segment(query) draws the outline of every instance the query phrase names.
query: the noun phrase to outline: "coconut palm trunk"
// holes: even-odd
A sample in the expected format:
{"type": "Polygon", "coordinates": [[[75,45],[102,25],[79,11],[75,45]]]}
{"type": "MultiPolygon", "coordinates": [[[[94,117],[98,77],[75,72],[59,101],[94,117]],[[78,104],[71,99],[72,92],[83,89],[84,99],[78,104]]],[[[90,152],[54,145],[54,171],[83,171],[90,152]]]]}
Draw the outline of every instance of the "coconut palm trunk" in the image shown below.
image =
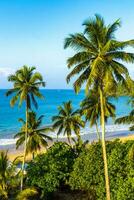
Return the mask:
{"type": "Polygon", "coordinates": [[[22,170],[21,183],[21,187],[20,185],[21,191],[23,190],[23,186],[24,174],[25,164],[26,156],[27,146],[27,142],[28,128],[28,100],[26,97],[26,120],[25,135],[25,139],[24,148],[24,152],[22,166],[22,170]]]}
{"type": "Polygon", "coordinates": [[[100,140],[100,135],[98,127],[98,125],[97,120],[95,123],[97,136],[98,140],[99,142],[100,140]]]}
{"type": "Polygon", "coordinates": [[[100,90],[100,95],[101,111],[101,119],[102,135],[102,147],[103,153],[104,169],[105,177],[106,193],[106,199],[109,200],[110,200],[110,187],[109,180],[108,169],[107,158],[106,151],[105,136],[105,120],[104,115],[105,117],[104,112],[104,108],[103,93],[101,89],[100,90]]]}

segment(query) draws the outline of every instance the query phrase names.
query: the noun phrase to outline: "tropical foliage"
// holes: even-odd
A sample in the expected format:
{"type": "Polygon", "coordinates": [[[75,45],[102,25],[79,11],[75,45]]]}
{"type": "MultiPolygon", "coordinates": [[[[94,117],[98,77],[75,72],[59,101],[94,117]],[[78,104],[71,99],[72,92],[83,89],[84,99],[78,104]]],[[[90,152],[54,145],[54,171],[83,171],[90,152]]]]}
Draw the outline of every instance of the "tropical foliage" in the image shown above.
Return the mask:
{"type": "Polygon", "coordinates": [[[115,35],[115,31],[121,26],[120,20],[115,21],[112,25],[105,25],[104,19],[100,15],[95,15],[95,18],[90,18],[84,21],[83,25],[84,29],[83,33],[70,34],[65,40],[64,49],[69,47],[74,49],[76,53],[71,57],[67,59],[68,68],[73,70],[68,74],[67,79],[68,83],[73,76],[78,75],[73,85],[76,92],[78,93],[85,82],[85,89],[87,94],[91,88],[97,88],[97,91],[99,91],[100,98],[101,112],[102,139],[102,144],[104,165],[106,186],[106,190],[107,200],[110,200],[110,186],[109,181],[107,161],[105,139],[105,96],[111,95],[115,95],[117,90],[117,86],[120,81],[123,84],[127,87],[129,85],[130,79],[128,71],[124,63],[134,63],[134,54],[125,51],[124,49],[129,46],[134,46],[134,40],[125,41],[121,42],[116,40],[115,35]]]}
{"type": "Polygon", "coordinates": [[[8,95],[6,96],[13,95],[10,102],[11,106],[15,106],[14,105],[19,99],[19,106],[21,106],[23,101],[24,101],[27,103],[27,107],[30,108],[32,103],[37,109],[38,105],[37,102],[35,98],[36,97],[43,99],[44,98],[42,94],[40,93],[39,88],[40,87],[45,87],[45,83],[42,76],[39,72],[34,72],[36,69],[36,67],[32,67],[24,66],[23,67],[16,71],[15,74],[13,74],[8,77],[8,81],[13,83],[13,88],[8,90],[9,91],[5,94],[8,95]]]}
{"type": "Polygon", "coordinates": [[[76,111],[74,110],[72,106],[71,101],[67,101],[69,102],[63,103],[63,106],[59,106],[58,108],[58,112],[59,111],[57,116],[53,116],[52,120],[53,122],[53,127],[57,132],[57,136],[59,136],[61,134],[66,135],[68,139],[68,141],[71,145],[72,133],[75,133],[79,141],[80,137],[80,128],[84,127],[84,122],[81,118],[80,114],[76,111]]]}
{"type": "MultiPolygon", "coordinates": [[[[42,120],[44,116],[42,114],[41,116],[37,118],[37,116],[35,112],[31,111],[32,112],[28,112],[28,129],[27,142],[27,146],[26,153],[32,153],[34,158],[34,154],[38,152],[37,151],[41,150],[42,147],[46,148],[48,145],[48,141],[52,141],[52,139],[51,137],[47,135],[47,133],[52,132],[52,128],[48,127],[41,127],[42,123],[42,120]]],[[[20,131],[20,132],[15,135],[15,138],[19,138],[18,139],[16,143],[16,147],[17,149],[24,144],[25,140],[25,129],[26,123],[21,117],[19,120],[23,125],[20,131]]]]}
{"type": "MultiPolygon", "coordinates": [[[[134,109],[133,109],[132,110],[129,114],[129,115],[124,116],[117,119],[115,121],[116,124],[130,124],[131,125],[129,129],[131,131],[133,131],[134,129],[134,109]]],[[[134,107],[134,98],[132,95],[130,98],[129,104],[130,103],[132,108],[134,107]]]]}
{"type": "MultiPolygon", "coordinates": [[[[70,199],[75,200],[77,196],[77,198],[81,200],[105,200],[106,198],[105,184],[104,169],[102,151],[100,143],[93,143],[83,148],[82,152],[78,155],[70,146],[65,143],[58,142],[54,144],[46,153],[38,156],[28,165],[27,184],[30,186],[38,187],[42,199],[60,199],[68,199],[70,196],[70,199]],[[79,194],[79,196],[75,194],[79,194]]],[[[134,161],[133,163],[134,155],[134,141],[130,141],[123,143],[118,140],[106,143],[107,147],[108,158],[110,178],[111,190],[111,199],[113,200],[117,199],[118,200],[129,200],[133,199],[134,182],[134,161]]]]}
{"type": "MultiPolygon", "coordinates": [[[[83,115],[85,115],[86,123],[88,120],[91,128],[94,124],[96,126],[96,130],[98,138],[99,140],[100,138],[98,125],[99,121],[101,125],[101,119],[100,121],[101,113],[101,108],[100,101],[100,97],[98,92],[93,90],[90,90],[89,94],[80,104],[80,113],[83,115]]],[[[115,117],[115,106],[110,102],[109,97],[105,97],[105,107],[104,105],[105,112],[104,110],[105,116],[105,122],[107,122],[108,117],[115,117]]]]}
{"type": "Polygon", "coordinates": [[[26,106],[26,118],[25,135],[24,154],[23,158],[22,169],[21,190],[22,190],[23,186],[23,179],[25,164],[26,155],[27,145],[28,124],[28,112],[30,108],[31,110],[31,102],[37,109],[37,102],[35,98],[36,97],[43,98],[43,95],[40,93],[39,88],[40,86],[44,87],[45,85],[45,83],[42,76],[39,72],[35,72],[33,71],[37,68],[33,67],[23,66],[23,67],[16,71],[15,74],[13,74],[8,77],[8,81],[12,82],[13,84],[13,88],[8,90],[6,94],[7,96],[12,95],[13,95],[10,102],[11,106],[14,106],[17,101],[19,100],[19,106],[21,106],[23,101],[25,102],[26,106]]]}
{"type": "MultiPolygon", "coordinates": [[[[90,195],[92,200],[105,200],[106,198],[105,186],[104,171],[102,152],[100,143],[95,143],[91,145],[90,144],[88,148],[83,150],[83,151],[78,158],[77,157],[73,166],[73,170],[70,175],[69,182],[69,184],[73,190],[83,190],[87,191],[90,195]]],[[[134,145],[134,141],[129,141],[125,143],[121,143],[121,142],[117,140],[118,141],[108,142],[107,145],[107,149],[109,173],[110,174],[111,198],[113,200],[117,199],[118,200],[129,200],[133,199],[133,195],[134,185],[133,183],[134,179],[134,163],[133,161],[134,157],[129,155],[132,155],[132,151],[134,154],[134,149],[132,149],[133,145],[134,145]]]]}
{"type": "Polygon", "coordinates": [[[17,195],[16,200],[35,200],[39,199],[38,192],[35,188],[26,188],[26,189],[22,191],[17,195]]]}
{"type": "Polygon", "coordinates": [[[15,193],[16,187],[17,189],[20,181],[19,171],[18,173],[16,166],[15,161],[15,159],[11,164],[9,161],[7,154],[7,152],[1,151],[0,154],[0,199],[5,200],[3,199],[8,199],[8,196],[11,194],[15,193]]]}
{"type": "Polygon", "coordinates": [[[52,192],[57,190],[57,188],[62,187],[65,185],[69,177],[69,174],[72,168],[74,162],[75,154],[73,150],[68,144],[60,142],[57,142],[50,148],[48,150],[45,154],[39,155],[28,165],[27,170],[27,181],[28,185],[33,186],[35,186],[41,189],[42,195],[44,198],[42,199],[48,198],[50,193],[50,196],[52,192]]]}
{"type": "Polygon", "coordinates": [[[38,106],[36,98],[44,99],[39,87],[45,87],[45,83],[42,76],[39,72],[35,72],[36,68],[32,67],[24,66],[8,77],[8,81],[13,82],[13,88],[8,90],[6,94],[7,96],[11,95],[10,105],[13,106],[17,103],[21,106],[24,102],[25,108],[25,119],[18,119],[22,123],[22,127],[15,137],[17,138],[16,147],[24,146],[24,153],[21,171],[17,161],[9,162],[7,152],[0,152],[0,200],[10,199],[23,200],[37,199],[44,200],[56,199],[75,200],[132,200],[134,189],[134,141],[121,142],[118,140],[105,142],[105,125],[109,117],[115,117],[115,107],[110,101],[110,97],[117,97],[123,94],[129,94],[131,99],[132,110],[129,115],[116,119],[115,123],[119,124],[123,123],[131,125],[130,130],[134,130],[134,109],[133,111],[134,101],[133,88],[134,83],[131,79],[125,63],[134,63],[134,54],[126,51],[126,47],[134,47],[134,40],[122,41],[116,40],[115,33],[117,29],[121,26],[120,20],[116,20],[113,24],[106,25],[103,18],[96,14],[94,18],[90,18],[83,23],[84,29],[82,33],[71,34],[65,39],[64,48],[72,48],[76,53],[67,60],[68,67],[71,71],[67,77],[67,83],[74,77],[74,89],[77,94],[83,86],[85,87],[86,97],[80,104],[80,108],[75,111],[70,100],[59,106],[57,115],[52,117],[53,128],[42,126],[43,115],[37,117],[36,113],[32,111],[33,105],[37,110],[38,106]],[[98,142],[88,143],[88,141],[82,141],[80,131],[88,120],[91,128],[95,124],[98,132],[98,123],[100,123],[102,131],[101,139],[103,143],[98,142]],[[69,143],[63,142],[55,142],[48,148],[48,141],[53,139],[46,134],[54,130],[57,132],[57,141],[59,135],[62,134],[67,137],[69,143]],[[26,154],[33,153],[33,159],[25,167],[26,154]],[[35,157],[34,156],[42,147],[49,149],[43,152],[35,157]],[[21,181],[21,191],[19,191],[19,185],[21,181]],[[82,117],[84,115],[86,120],[84,121],[82,117]],[[75,135],[77,140],[71,135],[75,135]]]}

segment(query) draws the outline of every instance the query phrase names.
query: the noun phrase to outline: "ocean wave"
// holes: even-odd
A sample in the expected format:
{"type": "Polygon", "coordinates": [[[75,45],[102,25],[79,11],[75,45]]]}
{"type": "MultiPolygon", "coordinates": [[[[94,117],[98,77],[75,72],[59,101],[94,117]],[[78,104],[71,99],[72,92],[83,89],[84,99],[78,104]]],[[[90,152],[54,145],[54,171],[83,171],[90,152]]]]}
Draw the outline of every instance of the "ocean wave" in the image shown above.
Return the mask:
{"type": "MultiPolygon", "coordinates": [[[[124,133],[122,132],[127,131],[128,133],[130,125],[106,125],[105,129],[107,134],[109,134],[121,132],[124,133]]],[[[92,128],[88,126],[84,127],[86,128],[81,129],[81,136],[83,135],[87,135],[87,134],[91,135],[96,134],[96,128],[93,126],[92,128]]],[[[66,136],[62,134],[57,137],[59,138],[66,138],[66,136]]],[[[51,137],[56,136],[56,131],[54,134],[53,132],[51,136],[53,136],[51,137]]],[[[98,127],[99,131],[100,133],[101,131],[101,126],[98,127]]],[[[73,132],[72,134],[73,138],[75,135],[73,132]]]]}
{"type": "Polygon", "coordinates": [[[0,139],[0,146],[12,145],[16,144],[17,139],[11,139],[13,138],[9,139],[0,139]]]}
{"type": "MultiPolygon", "coordinates": [[[[125,131],[129,131],[129,125],[106,125],[106,131],[108,135],[109,133],[112,137],[112,133],[116,133],[121,132],[123,133],[125,131]]],[[[17,140],[18,139],[9,138],[11,139],[7,138],[4,138],[6,139],[0,139],[0,146],[12,145],[16,145],[15,144],[17,140]]],[[[96,131],[95,127],[90,128],[90,127],[87,126],[83,129],[81,129],[81,136],[84,135],[90,134],[91,135],[95,133],[96,133],[96,131]]],[[[51,133],[53,132],[49,133],[49,137],[50,136],[53,138],[57,138],[56,131],[55,132],[51,133]]],[[[58,136],[59,139],[66,138],[66,136],[62,134],[58,136]]],[[[101,132],[101,128],[99,125],[99,132],[101,132]]],[[[72,136],[74,137],[75,135],[73,132],[72,136]]],[[[114,137],[114,134],[113,135],[114,137]]]]}

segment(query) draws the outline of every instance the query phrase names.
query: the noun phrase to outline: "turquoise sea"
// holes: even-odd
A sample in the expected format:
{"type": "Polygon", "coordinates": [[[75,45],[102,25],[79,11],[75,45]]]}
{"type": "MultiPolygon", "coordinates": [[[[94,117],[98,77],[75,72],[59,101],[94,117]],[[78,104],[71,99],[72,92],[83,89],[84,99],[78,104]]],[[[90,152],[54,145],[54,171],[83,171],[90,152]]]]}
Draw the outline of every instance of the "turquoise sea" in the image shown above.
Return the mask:
{"type": "MultiPolygon", "coordinates": [[[[10,98],[12,97],[7,97],[5,96],[6,90],[0,90],[0,145],[8,144],[12,143],[12,139],[14,134],[18,131],[21,125],[19,121],[18,123],[18,118],[22,117],[23,119],[25,116],[25,105],[23,104],[21,108],[18,108],[18,105],[15,105],[12,109],[10,106],[10,98]]],[[[41,90],[45,98],[44,101],[40,100],[38,100],[38,109],[37,111],[38,115],[44,115],[43,125],[49,125],[52,123],[51,120],[52,116],[56,114],[57,112],[57,106],[58,106],[64,102],[71,100],[73,104],[74,108],[78,108],[80,102],[84,97],[84,90],[82,91],[77,95],[75,94],[73,90],[70,90],[57,89],[53,90],[41,90]]],[[[117,117],[125,115],[129,113],[131,109],[130,105],[128,105],[128,97],[123,96],[118,99],[111,99],[111,101],[116,107],[116,113],[117,117]]],[[[111,118],[108,122],[107,127],[107,131],[113,133],[118,131],[120,132],[129,130],[127,125],[114,125],[114,123],[112,119],[111,118]]],[[[96,130],[94,128],[90,129],[87,124],[86,128],[83,130],[83,134],[86,134],[86,131],[93,133],[96,130]]]]}

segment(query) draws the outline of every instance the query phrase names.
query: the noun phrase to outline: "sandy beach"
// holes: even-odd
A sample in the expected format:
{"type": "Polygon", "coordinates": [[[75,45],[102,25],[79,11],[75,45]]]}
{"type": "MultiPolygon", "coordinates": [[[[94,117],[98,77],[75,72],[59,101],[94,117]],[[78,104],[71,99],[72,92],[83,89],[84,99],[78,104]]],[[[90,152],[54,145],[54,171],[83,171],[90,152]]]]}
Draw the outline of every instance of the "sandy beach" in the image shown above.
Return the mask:
{"type": "MultiPolygon", "coordinates": [[[[8,156],[10,161],[12,161],[18,157],[18,159],[20,159],[21,161],[23,154],[23,149],[20,149],[16,150],[15,145],[11,145],[13,146],[7,146],[4,148],[5,147],[1,148],[0,147],[0,151],[3,150],[5,151],[8,150],[8,156]]],[[[121,133],[117,133],[113,135],[115,136],[111,136],[109,132],[109,136],[108,133],[106,139],[109,140],[113,140],[118,138],[123,142],[125,142],[129,140],[134,140],[134,134],[130,133],[132,134],[125,135],[126,133],[123,135],[122,133],[122,136],[120,135],[121,133]]],[[[85,134],[87,135],[82,135],[82,139],[84,140],[87,139],[88,135],[90,139],[89,142],[91,142],[96,141],[96,137],[94,135],[94,139],[92,136],[92,141],[89,134],[85,134]]],[[[26,160],[28,161],[32,159],[32,155],[30,154],[28,154],[26,160]]],[[[38,153],[38,154],[46,152],[45,151],[45,150],[43,147],[38,153]]],[[[59,141],[66,141],[65,137],[64,139],[62,138],[63,139],[59,139],[59,141]]],[[[53,142],[50,143],[49,141],[49,146],[51,146],[53,142]]]]}

